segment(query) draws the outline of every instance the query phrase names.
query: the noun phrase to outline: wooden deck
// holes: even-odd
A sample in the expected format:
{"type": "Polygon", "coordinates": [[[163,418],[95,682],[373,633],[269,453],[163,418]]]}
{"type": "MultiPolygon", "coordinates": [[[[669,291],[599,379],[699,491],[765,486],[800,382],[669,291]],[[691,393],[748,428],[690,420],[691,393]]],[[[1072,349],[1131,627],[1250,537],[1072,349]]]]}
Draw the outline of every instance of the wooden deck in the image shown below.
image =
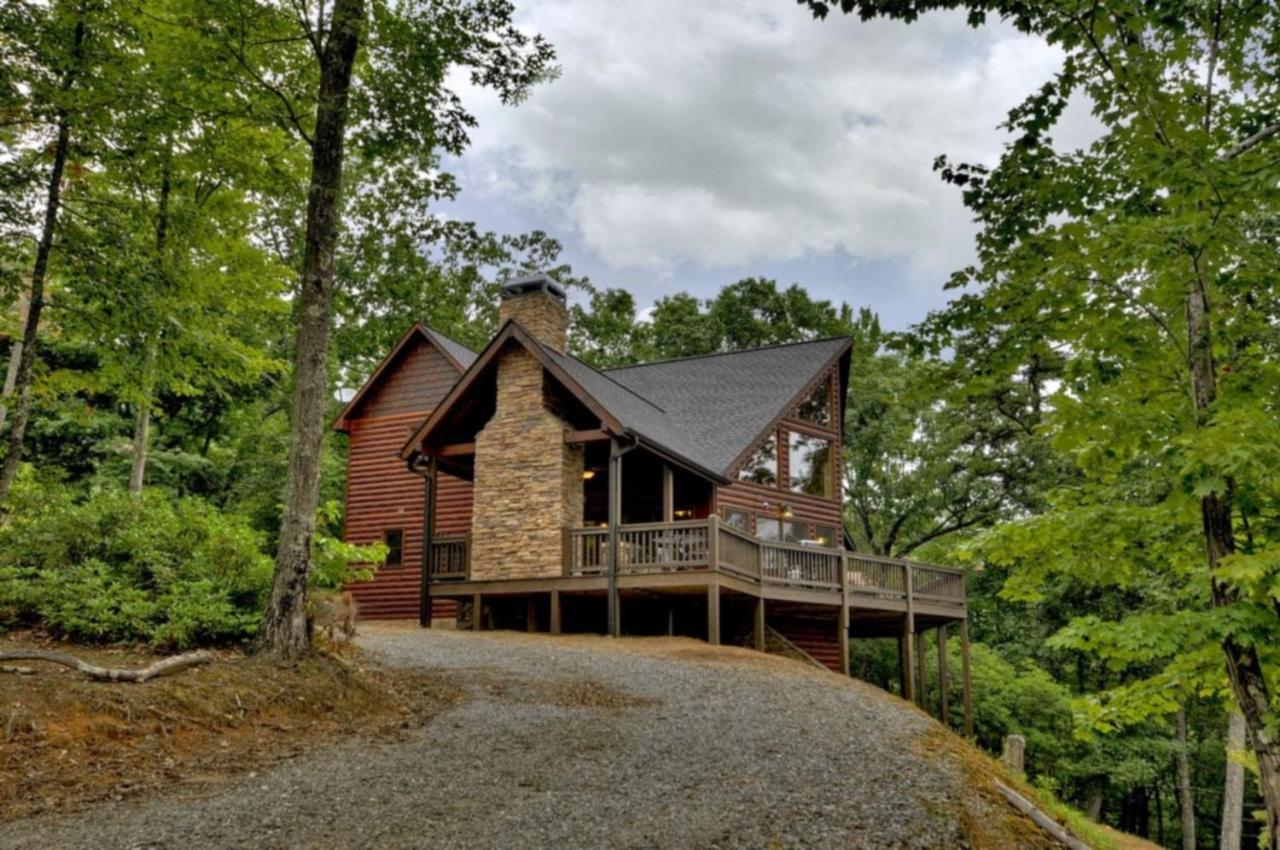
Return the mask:
{"type": "Polygon", "coordinates": [[[536,578],[494,580],[470,574],[470,535],[439,536],[431,540],[430,582],[423,586],[423,611],[439,599],[470,600],[470,628],[481,629],[483,603],[523,595],[529,604],[527,626],[535,628],[535,598],[545,598],[548,631],[561,632],[562,597],[605,594],[615,607],[622,592],[705,595],[706,639],[713,644],[720,643],[722,594],[754,599],[754,646],[764,649],[767,610],[827,612],[833,656],[828,667],[849,674],[849,637],[894,637],[898,638],[902,695],[923,706],[927,674],[921,635],[930,629],[937,632],[940,719],[947,720],[946,638],[949,625],[960,625],[964,730],[971,735],[972,725],[966,595],[962,570],[834,549],[761,540],[724,525],[718,515],[703,520],[618,526],[617,533],[618,570],[610,577],[611,532],[608,527],[568,529],[564,532],[560,573],[536,578]]]}
{"type": "MultiPolygon", "coordinates": [[[[717,516],[702,520],[619,526],[617,583],[620,589],[692,587],[715,585],[753,596],[784,601],[900,613],[962,621],[966,615],[965,582],[960,570],[838,550],[760,540],[724,525],[717,516]]],[[[518,580],[482,580],[469,574],[469,535],[441,536],[432,541],[431,596],[463,596],[475,594],[605,590],[609,571],[609,529],[605,527],[567,529],[564,540],[562,569],[560,575],[518,580]]]]}

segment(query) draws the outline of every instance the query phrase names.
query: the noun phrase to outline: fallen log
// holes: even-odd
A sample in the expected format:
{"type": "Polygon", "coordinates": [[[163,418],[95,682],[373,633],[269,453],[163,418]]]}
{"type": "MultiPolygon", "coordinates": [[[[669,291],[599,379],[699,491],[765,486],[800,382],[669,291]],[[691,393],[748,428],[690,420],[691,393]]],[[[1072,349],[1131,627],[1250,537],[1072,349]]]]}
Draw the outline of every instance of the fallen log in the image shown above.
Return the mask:
{"type": "Polygon", "coordinates": [[[1088,845],[1071,834],[1060,824],[1038,808],[1024,797],[997,780],[995,784],[997,788],[1006,799],[1013,807],[1027,816],[1042,829],[1061,844],[1073,850],[1092,850],[1088,845]]]}
{"type": "MultiPolygon", "coordinates": [[[[215,657],[206,651],[197,651],[162,659],[142,668],[130,669],[104,667],[92,664],[67,653],[41,650],[11,650],[0,652],[0,662],[11,661],[41,661],[60,665],[74,669],[91,679],[99,681],[141,683],[160,676],[169,675],[194,667],[210,663],[215,657]]],[[[30,668],[2,666],[0,672],[27,672],[30,668]]]]}

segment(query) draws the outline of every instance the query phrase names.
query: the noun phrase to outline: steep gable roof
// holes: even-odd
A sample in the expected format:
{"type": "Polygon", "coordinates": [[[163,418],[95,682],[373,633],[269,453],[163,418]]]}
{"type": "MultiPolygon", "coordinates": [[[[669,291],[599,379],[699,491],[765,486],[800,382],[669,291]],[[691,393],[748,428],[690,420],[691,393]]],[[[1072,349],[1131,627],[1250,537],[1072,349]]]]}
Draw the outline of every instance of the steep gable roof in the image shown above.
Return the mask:
{"type": "Polygon", "coordinates": [[[623,367],[601,373],[660,407],[702,464],[727,476],[737,461],[747,451],[795,405],[814,380],[847,354],[852,344],[848,338],[832,338],[623,367]]]}
{"type": "Polygon", "coordinates": [[[472,350],[439,332],[416,321],[400,338],[343,408],[333,424],[334,430],[348,431],[351,416],[376,387],[388,376],[390,368],[412,344],[417,339],[424,338],[438,349],[461,375],[473,363],[477,356],[472,350]]]}
{"type": "Polygon", "coordinates": [[[800,400],[805,392],[838,361],[846,364],[851,341],[844,337],[661,362],[603,371],[540,343],[517,322],[508,322],[477,358],[433,414],[428,417],[405,446],[401,455],[408,458],[495,358],[501,346],[511,339],[526,347],[555,378],[622,434],[634,437],[654,451],[715,480],[726,481],[739,459],[800,400]]]}
{"type": "Polygon", "coordinates": [[[418,324],[414,326],[420,328],[455,365],[462,372],[469,368],[478,356],[475,351],[432,328],[418,324]]]}

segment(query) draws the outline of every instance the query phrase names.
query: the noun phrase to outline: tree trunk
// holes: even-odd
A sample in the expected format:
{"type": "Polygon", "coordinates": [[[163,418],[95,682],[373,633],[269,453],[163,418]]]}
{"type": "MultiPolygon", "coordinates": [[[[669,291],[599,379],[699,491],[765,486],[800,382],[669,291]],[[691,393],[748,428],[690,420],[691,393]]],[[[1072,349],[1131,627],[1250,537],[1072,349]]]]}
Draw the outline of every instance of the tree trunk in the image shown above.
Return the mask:
{"type": "MultiPolygon", "coordinates": [[[[21,461],[30,413],[30,396],[38,330],[44,300],[43,291],[59,213],[62,178],[70,146],[70,123],[68,110],[64,102],[57,110],[57,132],[53,161],[48,183],[44,219],[31,276],[29,306],[23,332],[14,383],[16,399],[6,456],[0,470],[0,503],[7,498],[21,461]]],[[[84,19],[76,22],[73,45],[73,64],[64,72],[60,87],[65,96],[74,84],[81,66],[86,29],[84,19]]]]}
{"type": "MultiPolygon", "coordinates": [[[[1222,643],[1228,676],[1237,702],[1242,710],[1258,764],[1260,785],[1263,794],[1272,850],[1280,850],[1280,747],[1267,727],[1271,698],[1259,658],[1253,647],[1242,645],[1229,635],[1222,643]]],[[[1191,382],[1191,398],[1199,425],[1207,422],[1210,409],[1216,400],[1216,377],[1212,351],[1212,337],[1207,284],[1198,265],[1188,290],[1185,305],[1188,345],[1188,364],[1191,382]]],[[[1228,477],[1225,483],[1225,493],[1211,492],[1201,498],[1202,528],[1214,607],[1230,607],[1238,602],[1237,590],[1213,577],[1221,561],[1235,551],[1231,510],[1233,481],[1228,477]]]]}
{"type": "MultiPolygon", "coordinates": [[[[131,466],[128,490],[133,499],[140,498],[143,490],[149,442],[150,421],[155,391],[156,377],[155,373],[162,330],[158,328],[146,338],[141,380],[141,387],[132,450],[131,466]]],[[[170,142],[163,169],[157,209],[155,255],[155,269],[157,287],[164,288],[166,273],[165,258],[169,220],[169,204],[171,192],[171,178],[169,157],[173,148],[170,142]]]]}
{"type": "Polygon", "coordinates": [[[135,499],[141,498],[144,482],[149,439],[150,418],[154,392],[154,373],[157,356],[157,343],[153,340],[148,340],[143,369],[143,384],[138,406],[133,442],[130,475],[128,488],[131,496],[135,499]]]}
{"type": "Polygon", "coordinates": [[[1186,708],[1184,704],[1177,712],[1177,749],[1176,753],[1178,784],[1178,793],[1183,850],[1196,850],[1197,843],[1195,833],[1196,823],[1188,747],[1186,708]]]}
{"type": "MultiPolygon", "coordinates": [[[[14,340],[12,345],[8,364],[2,389],[0,389],[0,427],[2,427],[7,419],[9,402],[12,397],[16,383],[18,367],[23,349],[23,342],[21,338],[14,340]]],[[[29,287],[24,287],[20,292],[18,298],[18,324],[25,327],[30,307],[30,298],[29,287]]]]}
{"type": "Polygon", "coordinates": [[[1245,775],[1244,767],[1238,760],[1238,754],[1247,747],[1245,717],[1237,710],[1232,710],[1229,719],[1227,742],[1226,774],[1224,786],[1221,837],[1220,846],[1221,850],[1241,850],[1243,823],[1243,811],[1245,775]],[[1232,758],[1233,753],[1237,755],[1237,759],[1232,758]]]}
{"type": "Polygon", "coordinates": [[[334,281],[334,256],[339,226],[339,208],[348,99],[353,65],[363,28],[365,11],[362,0],[334,0],[330,32],[320,56],[320,78],[307,213],[303,273],[299,303],[299,323],[296,340],[290,443],[284,507],[272,592],[259,629],[259,649],[280,658],[294,658],[310,652],[310,636],[307,625],[307,587],[319,489],[320,462],[328,397],[327,354],[334,281]]]}

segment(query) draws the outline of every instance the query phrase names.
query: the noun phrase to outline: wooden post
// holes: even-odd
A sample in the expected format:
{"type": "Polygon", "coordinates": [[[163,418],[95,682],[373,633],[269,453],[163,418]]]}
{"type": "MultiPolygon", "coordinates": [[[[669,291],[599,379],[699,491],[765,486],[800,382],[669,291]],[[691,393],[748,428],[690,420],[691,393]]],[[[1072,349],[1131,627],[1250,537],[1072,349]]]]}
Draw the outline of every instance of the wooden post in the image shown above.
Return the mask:
{"type": "Polygon", "coordinates": [[[967,618],[960,623],[962,666],[963,731],[965,737],[972,738],[974,734],[973,711],[971,688],[969,628],[967,618]]]}
{"type": "Polygon", "coordinates": [[[664,463],[663,468],[662,485],[663,523],[670,523],[674,521],[674,476],[673,471],[670,466],[664,463]]]}
{"type": "Polygon", "coordinates": [[[909,701],[916,701],[914,650],[914,634],[915,630],[913,586],[911,571],[907,562],[902,562],[901,567],[904,573],[904,586],[906,593],[906,614],[904,620],[901,657],[902,665],[901,672],[903,684],[903,698],[909,701]]]}
{"type": "Polygon", "coordinates": [[[526,632],[534,632],[538,631],[537,624],[537,612],[535,596],[531,595],[526,598],[526,632]]]}
{"type": "Polygon", "coordinates": [[[707,622],[708,642],[713,645],[720,645],[720,595],[718,582],[712,581],[707,588],[707,622]]]}
{"type": "Polygon", "coordinates": [[[429,459],[428,472],[424,479],[424,501],[420,566],[420,627],[431,627],[431,604],[430,591],[432,542],[434,535],[434,519],[436,511],[437,471],[437,458],[432,454],[429,459]]]}
{"type": "Polygon", "coordinates": [[[713,573],[718,571],[719,561],[719,551],[720,535],[719,531],[720,519],[717,515],[713,514],[708,517],[708,542],[707,549],[708,569],[713,573]]]}
{"type": "Polygon", "coordinates": [[[482,595],[478,593],[473,594],[472,609],[472,630],[477,632],[482,629],[482,595]]]}
{"type": "Polygon", "coordinates": [[[949,727],[949,680],[947,664],[947,637],[948,625],[944,623],[937,628],[937,636],[939,668],[938,672],[940,693],[939,704],[939,719],[943,725],[949,727]]]}
{"type": "Polygon", "coordinates": [[[551,635],[560,635],[562,630],[561,596],[559,590],[552,590],[550,593],[550,623],[549,627],[551,635]]]}
{"type": "Polygon", "coordinates": [[[847,565],[845,554],[841,550],[838,566],[840,576],[841,603],[840,604],[838,634],[840,653],[841,672],[846,676],[850,675],[850,662],[849,639],[850,615],[847,565]]]}
{"type": "Polygon", "coordinates": [[[915,655],[917,662],[918,683],[917,688],[917,704],[928,713],[927,680],[927,666],[925,658],[925,635],[922,630],[915,635],[915,655]]]}
{"type": "Polygon", "coordinates": [[[1017,773],[1023,773],[1025,768],[1025,752],[1026,740],[1024,736],[1016,734],[1012,734],[1005,737],[1001,760],[1008,768],[1017,773]]]}
{"type": "Polygon", "coordinates": [[[758,651],[762,652],[766,651],[766,617],[765,600],[763,596],[756,598],[754,621],[754,648],[758,651]]]}
{"type": "Polygon", "coordinates": [[[608,495],[608,523],[609,527],[608,542],[609,555],[607,593],[607,634],[617,637],[620,633],[619,598],[617,585],[619,561],[619,527],[621,520],[621,482],[622,458],[617,439],[613,438],[610,442],[611,450],[609,468],[608,495]]]}
{"type": "Polygon", "coordinates": [[[907,659],[906,641],[903,634],[898,635],[898,651],[900,690],[900,694],[903,699],[911,700],[909,693],[910,687],[909,677],[907,674],[910,669],[907,659]]]}
{"type": "Polygon", "coordinates": [[[847,605],[842,605],[839,610],[838,619],[838,636],[840,652],[841,673],[846,676],[850,675],[849,628],[849,620],[850,612],[847,605]]]}

